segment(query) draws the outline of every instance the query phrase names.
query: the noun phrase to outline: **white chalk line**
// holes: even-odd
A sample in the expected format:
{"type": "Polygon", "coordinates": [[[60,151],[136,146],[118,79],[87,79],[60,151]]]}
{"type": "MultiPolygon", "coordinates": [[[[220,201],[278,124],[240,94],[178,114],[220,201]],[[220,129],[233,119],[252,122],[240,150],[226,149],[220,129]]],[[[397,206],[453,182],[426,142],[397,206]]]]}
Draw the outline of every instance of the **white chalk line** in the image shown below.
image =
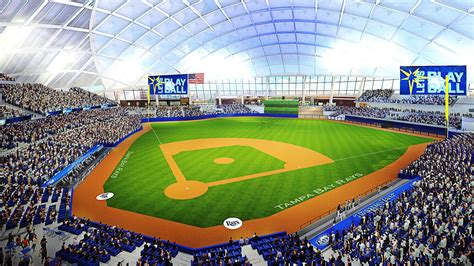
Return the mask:
{"type": "Polygon", "coordinates": [[[404,146],[388,149],[380,151],[374,152],[363,154],[347,157],[335,160],[334,160],[335,162],[350,159],[357,158],[366,156],[375,154],[384,153],[390,151],[396,150],[403,149],[410,147],[411,145],[407,146],[404,146]]]}

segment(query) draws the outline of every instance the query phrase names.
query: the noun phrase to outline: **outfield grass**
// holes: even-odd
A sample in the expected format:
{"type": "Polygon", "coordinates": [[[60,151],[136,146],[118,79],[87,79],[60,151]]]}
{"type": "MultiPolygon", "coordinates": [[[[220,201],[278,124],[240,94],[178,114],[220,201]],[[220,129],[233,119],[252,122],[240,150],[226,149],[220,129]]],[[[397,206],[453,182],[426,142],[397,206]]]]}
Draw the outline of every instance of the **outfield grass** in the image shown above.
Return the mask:
{"type": "MultiPolygon", "coordinates": [[[[165,196],[163,192],[166,187],[175,183],[175,179],[160,149],[158,140],[153,131],[148,132],[135,141],[129,150],[130,155],[127,164],[116,178],[109,178],[104,186],[105,192],[112,192],[116,195],[107,202],[109,206],[167,219],[201,227],[205,227],[222,224],[223,220],[229,217],[238,217],[243,220],[265,217],[280,211],[279,205],[319,188],[332,184],[337,180],[356,174],[366,175],[390,164],[403,154],[408,146],[432,141],[430,139],[321,120],[261,118],[226,118],[188,122],[164,123],[153,124],[153,128],[162,143],[204,138],[234,138],[238,137],[274,140],[302,146],[324,154],[336,162],[333,163],[209,188],[206,194],[192,200],[174,200],[165,196]]],[[[186,176],[192,175],[194,180],[206,182],[221,180],[223,175],[208,175],[212,172],[221,172],[228,177],[258,171],[263,171],[280,166],[278,160],[269,160],[267,156],[259,156],[254,152],[238,151],[238,146],[181,153],[174,156],[186,176]],[[230,157],[238,156],[238,160],[224,171],[225,165],[212,165],[212,160],[226,154],[230,157]]]]}

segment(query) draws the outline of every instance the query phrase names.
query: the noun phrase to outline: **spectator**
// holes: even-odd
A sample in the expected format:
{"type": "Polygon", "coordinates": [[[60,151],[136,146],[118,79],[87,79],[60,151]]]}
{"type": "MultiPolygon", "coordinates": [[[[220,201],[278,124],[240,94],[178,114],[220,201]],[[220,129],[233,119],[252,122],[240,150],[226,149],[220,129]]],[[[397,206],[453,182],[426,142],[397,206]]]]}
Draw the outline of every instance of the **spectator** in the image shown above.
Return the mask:
{"type": "Polygon", "coordinates": [[[18,117],[29,115],[24,111],[19,109],[14,109],[7,106],[0,106],[0,119],[6,119],[18,117]]]}
{"type": "Polygon", "coordinates": [[[473,163],[474,139],[474,134],[462,134],[429,145],[422,156],[401,172],[409,175],[422,176],[421,180],[415,183],[414,188],[410,191],[403,192],[395,201],[386,203],[379,209],[362,217],[360,224],[353,224],[346,230],[342,230],[342,238],[332,241],[332,247],[335,252],[343,254],[348,258],[357,258],[361,264],[387,264],[396,265],[403,263],[430,265],[449,263],[451,265],[466,265],[467,259],[467,254],[472,254],[472,246],[466,243],[472,243],[472,232],[473,228],[472,219],[473,212],[472,203],[473,189],[472,177],[474,173],[473,163]]]}
{"type": "Polygon", "coordinates": [[[4,85],[0,85],[0,88],[5,101],[11,104],[16,105],[34,112],[45,114],[51,111],[63,110],[69,108],[75,108],[93,106],[98,106],[108,104],[114,104],[114,102],[106,98],[89,92],[79,88],[72,88],[67,91],[61,91],[50,88],[40,84],[24,83],[26,84],[4,85]]]}

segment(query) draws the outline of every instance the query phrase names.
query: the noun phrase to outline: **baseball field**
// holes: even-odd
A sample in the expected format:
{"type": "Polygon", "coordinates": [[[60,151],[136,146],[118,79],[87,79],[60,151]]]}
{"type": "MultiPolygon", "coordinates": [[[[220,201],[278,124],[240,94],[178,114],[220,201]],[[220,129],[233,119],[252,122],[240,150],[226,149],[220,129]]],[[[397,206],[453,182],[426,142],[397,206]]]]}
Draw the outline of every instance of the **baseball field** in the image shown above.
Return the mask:
{"type": "Polygon", "coordinates": [[[245,118],[225,118],[185,122],[151,123],[152,128],[135,140],[110,175],[104,185],[104,191],[114,193],[114,197],[106,202],[111,207],[199,227],[208,227],[222,224],[226,218],[237,217],[244,221],[270,216],[383,168],[392,163],[405,153],[409,146],[433,141],[426,138],[323,120],[286,119],[249,117],[245,118]]]}

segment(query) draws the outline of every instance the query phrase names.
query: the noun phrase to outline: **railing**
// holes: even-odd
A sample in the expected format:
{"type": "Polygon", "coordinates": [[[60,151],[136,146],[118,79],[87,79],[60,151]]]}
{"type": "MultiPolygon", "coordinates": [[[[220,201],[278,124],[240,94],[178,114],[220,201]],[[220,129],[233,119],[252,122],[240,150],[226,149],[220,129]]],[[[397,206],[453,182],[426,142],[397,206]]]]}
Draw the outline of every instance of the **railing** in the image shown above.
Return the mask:
{"type": "MultiPolygon", "coordinates": [[[[311,219],[308,221],[300,225],[299,230],[303,229],[303,228],[308,226],[315,222],[320,220],[323,218],[328,216],[333,213],[337,210],[337,207],[335,207],[320,215],[311,219]]],[[[379,189],[379,187],[381,188],[394,181],[395,180],[390,180],[383,183],[376,187],[370,189],[352,198],[356,199],[356,198],[365,196],[379,189]]]]}

